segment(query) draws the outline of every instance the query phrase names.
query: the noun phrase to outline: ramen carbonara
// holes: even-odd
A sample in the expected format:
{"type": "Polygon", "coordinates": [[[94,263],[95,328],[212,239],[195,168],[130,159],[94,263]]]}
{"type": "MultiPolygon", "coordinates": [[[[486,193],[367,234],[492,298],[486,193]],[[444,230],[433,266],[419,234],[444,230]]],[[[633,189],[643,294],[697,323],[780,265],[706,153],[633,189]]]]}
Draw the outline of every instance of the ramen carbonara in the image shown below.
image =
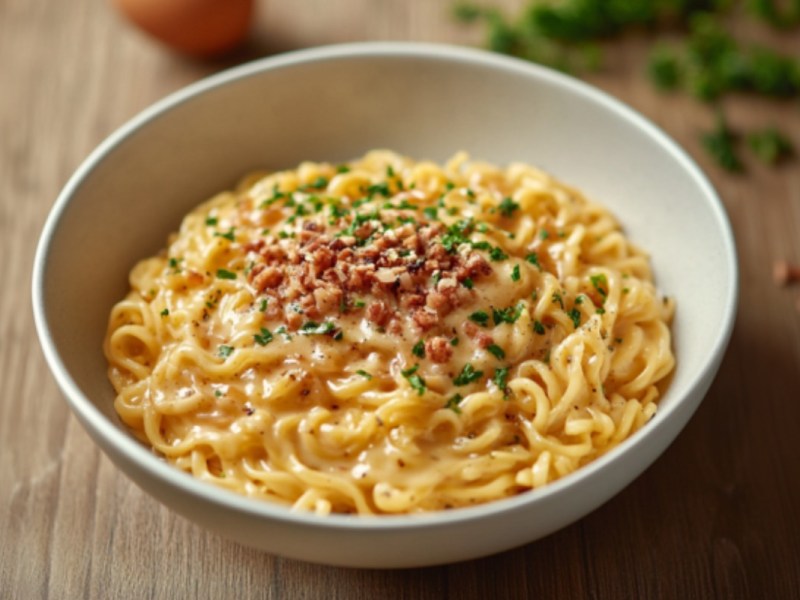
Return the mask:
{"type": "Polygon", "coordinates": [[[202,480],[254,497],[317,513],[399,514],[462,507],[518,494],[567,475],[621,443],[654,416],[661,383],[674,368],[669,327],[674,302],[656,292],[647,256],[631,244],[610,212],[540,170],[521,163],[501,168],[458,154],[445,165],[415,161],[387,151],[374,151],[343,165],[305,162],[293,170],[250,175],[235,191],[221,193],[188,214],[162,254],[139,262],[130,274],[131,292],[112,309],[105,346],[118,415],[160,456],[202,480]]]}

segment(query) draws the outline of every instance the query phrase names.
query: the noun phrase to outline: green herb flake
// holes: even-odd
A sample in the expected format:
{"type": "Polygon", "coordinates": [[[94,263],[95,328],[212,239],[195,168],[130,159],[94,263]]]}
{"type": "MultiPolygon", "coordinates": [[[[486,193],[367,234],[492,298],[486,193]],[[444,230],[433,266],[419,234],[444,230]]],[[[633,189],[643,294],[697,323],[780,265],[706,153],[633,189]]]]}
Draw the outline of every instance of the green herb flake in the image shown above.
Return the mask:
{"type": "Polygon", "coordinates": [[[438,220],[438,209],[435,207],[427,207],[423,209],[423,213],[427,219],[432,220],[438,220]]]}
{"type": "Polygon", "coordinates": [[[533,329],[536,334],[540,335],[544,335],[546,331],[544,325],[539,320],[535,320],[533,324],[533,329]]]}
{"type": "Polygon", "coordinates": [[[510,307],[503,309],[493,309],[493,318],[496,325],[503,323],[507,323],[512,324],[516,322],[521,315],[524,305],[521,303],[514,307],[510,307]]]}
{"type": "Polygon", "coordinates": [[[419,365],[415,365],[414,367],[401,371],[402,375],[417,392],[419,396],[424,395],[426,388],[426,384],[424,380],[417,372],[419,365]]]}
{"type": "Polygon", "coordinates": [[[461,409],[459,405],[463,398],[460,394],[456,394],[448,399],[444,407],[444,408],[452,410],[457,414],[461,414],[461,409]]]}
{"type": "Polygon", "coordinates": [[[268,298],[262,298],[260,302],[259,308],[259,312],[264,312],[267,310],[268,302],[268,298]]]}
{"type": "Polygon", "coordinates": [[[564,304],[563,299],[561,293],[555,291],[552,295],[552,302],[555,303],[559,304],[559,305],[563,310],[564,308],[564,304]]]}
{"type": "Polygon", "coordinates": [[[216,273],[216,277],[220,279],[231,280],[235,280],[237,277],[236,273],[222,268],[219,268],[216,273]]]}
{"type": "Polygon", "coordinates": [[[466,363],[457,377],[453,379],[453,383],[458,386],[464,386],[476,381],[483,377],[483,371],[477,370],[470,363],[466,363]]]}
{"type": "Polygon", "coordinates": [[[499,346],[495,344],[491,344],[485,349],[490,353],[496,357],[496,358],[501,359],[505,358],[505,353],[503,349],[499,346]]]}
{"type": "Polygon", "coordinates": [[[362,369],[360,369],[356,371],[357,374],[361,376],[367,380],[371,380],[373,377],[371,374],[366,371],[362,369]]]}
{"type": "Polygon", "coordinates": [[[160,313],[161,317],[165,317],[169,315],[169,310],[166,308],[164,308],[160,313]]]}
{"type": "Polygon", "coordinates": [[[503,391],[505,397],[508,395],[506,390],[508,377],[510,369],[511,368],[505,367],[501,368],[496,368],[492,380],[499,389],[503,391]]]}
{"type": "Polygon", "coordinates": [[[218,348],[218,353],[220,357],[225,358],[226,358],[230,356],[234,349],[232,346],[226,345],[220,345],[218,348]]]}
{"type": "Polygon", "coordinates": [[[482,326],[488,326],[489,315],[484,311],[476,311],[470,314],[468,318],[472,321],[482,326]]]}
{"type": "Polygon", "coordinates": [[[535,266],[540,270],[542,270],[542,268],[539,262],[538,254],[534,253],[529,253],[525,258],[526,261],[531,264],[535,266]]]}
{"type": "Polygon", "coordinates": [[[412,348],[412,354],[420,358],[425,358],[426,355],[425,350],[425,345],[423,340],[419,340],[412,348]]]}
{"type": "Polygon", "coordinates": [[[474,285],[474,283],[472,279],[468,277],[462,281],[462,285],[466,288],[469,289],[473,289],[474,285]]]}
{"type": "Polygon", "coordinates": [[[457,337],[453,337],[450,341],[450,345],[454,347],[459,345],[460,341],[458,337],[456,336],[457,337]]]}
{"type": "Polygon", "coordinates": [[[235,237],[234,232],[236,228],[232,227],[226,232],[215,232],[213,237],[218,237],[226,239],[232,242],[235,241],[235,237]]]}
{"type": "Polygon", "coordinates": [[[205,224],[208,226],[216,226],[218,223],[218,218],[215,216],[208,216],[205,220],[205,224]]]}
{"type": "Polygon", "coordinates": [[[501,214],[505,217],[509,218],[513,216],[514,212],[520,208],[519,204],[513,201],[510,197],[505,197],[500,203],[498,207],[501,214]]]}
{"type": "Polygon", "coordinates": [[[327,321],[321,324],[314,321],[309,321],[301,326],[300,331],[301,335],[323,335],[332,333],[337,329],[333,322],[327,321]]]}
{"type": "Polygon", "coordinates": [[[254,334],[254,339],[257,344],[264,346],[271,342],[274,338],[273,334],[266,328],[262,327],[259,334],[254,334]]]}
{"type": "Polygon", "coordinates": [[[547,230],[543,229],[541,231],[540,229],[539,235],[540,239],[545,240],[549,238],[549,233],[547,230]]]}
{"type": "Polygon", "coordinates": [[[604,304],[608,294],[608,282],[605,274],[601,274],[595,275],[590,276],[590,280],[594,288],[601,297],[604,304]]]}
{"type": "Polygon", "coordinates": [[[511,280],[514,282],[519,282],[521,277],[520,268],[519,264],[516,264],[513,269],[511,275],[511,280]]]}
{"type": "Polygon", "coordinates": [[[497,262],[503,261],[509,257],[501,248],[497,247],[493,247],[489,254],[491,260],[497,262]]]}
{"type": "Polygon", "coordinates": [[[579,308],[573,308],[567,313],[573,323],[576,330],[580,325],[581,314],[579,308]]]}

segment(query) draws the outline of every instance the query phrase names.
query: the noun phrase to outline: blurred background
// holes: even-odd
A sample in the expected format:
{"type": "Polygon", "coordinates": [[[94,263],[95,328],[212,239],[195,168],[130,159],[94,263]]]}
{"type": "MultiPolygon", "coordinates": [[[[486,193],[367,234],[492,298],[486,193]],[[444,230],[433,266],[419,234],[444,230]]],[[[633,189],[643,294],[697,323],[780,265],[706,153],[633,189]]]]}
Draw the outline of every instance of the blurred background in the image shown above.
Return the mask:
{"type": "Polygon", "coordinates": [[[443,0],[0,0],[0,417],[0,597],[208,597],[371,598],[375,597],[442,598],[533,597],[800,598],[799,444],[800,401],[800,269],[800,177],[800,0],[482,0],[468,3],[443,0]],[[736,329],[719,376],[695,417],[663,457],[621,494],[587,518],[543,540],[497,556],[458,565],[398,572],[335,570],[251,552],[195,527],[158,505],[115,470],[70,415],[45,366],[30,317],[30,272],[36,240],[59,190],[90,151],[121,124],[158,99],[198,79],[243,62],[301,48],[362,40],[410,40],[482,47],[547,64],[588,81],[634,107],[666,131],[693,156],[719,191],[735,231],[740,259],[741,297],[736,329]]]}

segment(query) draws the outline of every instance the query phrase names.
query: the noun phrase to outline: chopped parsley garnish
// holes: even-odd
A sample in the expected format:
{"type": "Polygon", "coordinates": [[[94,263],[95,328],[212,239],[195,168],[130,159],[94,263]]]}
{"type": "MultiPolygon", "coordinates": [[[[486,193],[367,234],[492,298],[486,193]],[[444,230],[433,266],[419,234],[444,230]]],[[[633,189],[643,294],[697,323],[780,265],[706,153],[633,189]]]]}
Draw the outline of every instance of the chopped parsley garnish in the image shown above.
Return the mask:
{"type": "Polygon", "coordinates": [[[160,312],[161,317],[165,317],[169,315],[169,310],[166,308],[160,312]]]}
{"type": "Polygon", "coordinates": [[[423,215],[430,220],[438,220],[438,209],[435,207],[427,207],[423,209],[423,215]]]}
{"type": "Polygon", "coordinates": [[[602,298],[602,302],[604,303],[607,297],[608,293],[607,289],[608,285],[607,279],[605,274],[601,274],[595,275],[590,276],[590,280],[594,288],[602,298]]]}
{"type": "Polygon", "coordinates": [[[524,305],[521,303],[516,306],[503,309],[493,309],[493,318],[496,325],[503,323],[507,323],[512,324],[516,322],[522,313],[524,305]]]}
{"type": "Polygon", "coordinates": [[[357,374],[363,377],[368,380],[370,380],[374,377],[371,374],[366,371],[362,369],[360,369],[356,371],[357,374]]]}
{"type": "Polygon", "coordinates": [[[539,235],[540,239],[545,240],[549,238],[549,233],[547,230],[543,229],[541,231],[540,229],[539,235]]]}
{"type": "Polygon", "coordinates": [[[483,371],[477,370],[470,363],[466,363],[457,377],[453,379],[453,383],[458,386],[462,386],[467,385],[480,379],[483,375],[483,371]]]}
{"type": "Polygon", "coordinates": [[[310,183],[306,185],[304,189],[314,189],[325,188],[328,184],[328,180],[325,176],[320,176],[310,183]]]}
{"type": "Polygon", "coordinates": [[[581,314],[579,309],[573,308],[567,313],[573,323],[576,330],[580,325],[581,314]]]}
{"type": "Polygon", "coordinates": [[[563,299],[560,293],[555,291],[552,295],[552,302],[554,303],[558,303],[563,310],[564,308],[564,304],[563,299]]]}
{"type": "Polygon", "coordinates": [[[503,349],[499,346],[495,344],[491,344],[485,349],[497,358],[501,359],[505,358],[505,353],[503,349]]]}
{"type": "Polygon", "coordinates": [[[287,331],[286,327],[284,325],[280,325],[275,331],[275,333],[282,335],[286,341],[288,341],[292,339],[292,337],[287,331]]]}
{"type": "Polygon", "coordinates": [[[226,358],[230,356],[234,349],[232,346],[226,345],[220,345],[218,348],[218,353],[220,357],[226,358]]]}
{"type": "Polygon", "coordinates": [[[236,273],[225,269],[219,268],[216,273],[217,278],[222,279],[231,280],[235,280],[237,277],[236,273]]]}
{"type": "Polygon", "coordinates": [[[254,338],[255,342],[262,346],[264,346],[271,342],[274,338],[273,334],[266,328],[262,327],[259,334],[254,334],[254,338]]]}
{"type": "Polygon", "coordinates": [[[509,371],[510,370],[507,366],[503,368],[496,368],[493,376],[492,380],[498,388],[504,392],[504,396],[507,396],[506,388],[509,371]]]}
{"type": "Polygon", "coordinates": [[[539,335],[543,335],[545,334],[545,330],[544,326],[539,320],[535,320],[533,324],[533,331],[539,335]]]}
{"type": "Polygon", "coordinates": [[[453,337],[450,341],[451,346],[458,346],[460,342],[459,338],[456,336],[457,337],[453,337]]]}
{"type": "Polygon", "coordinates": [[[469,289],[473,289],[474,285],[474,283],[472,279],[468,277],[462,281],[462,285],[466,288],[469,289]]]}
{"type": "Polygon", "coordinates": [[[596,314],[601,314],[599,315],[605,314],[606,310],[602,307],[598,307],[596,310],[596,314]]]}
{"type": "Polygon", "coordinates": [[[419,340],[412,348],[412,354],[420,358],[425,358],[426,355],[425,350],[425,345],[423,340],[419,340]]]}
{"type": "Polygon", "coordinates": [[[213,237],[220,237],[226,239],[230,241],[235,241],[234,232],[236,228],[232,227],[226,232],[215,232],[213,237]]]}
{"type": "Polygon", "coordinates": [[[502,261],[508,258],[508,255],[504,253],[504,251],[499,247],[493,247],[491,250],[489,255],[491,260],[497,262],[502,261]]]}
{"type": "Polygon", "coordinates": [[[582,295],[578,295],[575,299],[574,303],[576,304],[574,305],[579,305],[583,303],[585,297],[582,295]]]}
{"type": "Polygon", "coordinates": [[[355,300],[352,305],[356,308],[363,308],[366,306],[366,302],[363,300],[358,299],[360,300],[355,300]]]}
{"type": "Polygon", "coordinates": [[[259,311],[261,312],[265,312],[267,308],[268,304],[268,299],[266,298],[262,298],[260,302],[259,311]]]}
{"type": "Polygon", "coordinates": [[[215,216],[208,216],[205,221],[206,226],[216,226],[218,223],[218,218],[215,216]]]}
{"type": "Polygon", "coordinates": [[[488,324],[489,316],[485,311],[476,311],[469,315],[469,319],[474,322],[482,326],[486,326],[488,324]]]}
{"type": "Polygon", "coordinates": [[[309,321],[301,326],[300,333],[304,335],[322,335],[331,333],[335,331],[336,327],[332,321],[326,321],[321,324],[314,321],[309,321]]]}
{"type": "Polygon", "coordinates": [[[521,281],[520,280],[521,276],[520,272],[520,268],[519,264],[516,264],[513,269],[511,275],[511,280],[515,282],[521,281]]]}
{"type": "Polygon", "coordinates": [[[481,233],[486,233],[488,230],[488,226],[485,222],[481,222],[476,225],[476,230],[481,233]]]}
{"type": "Polygon", "coordinates": [[[444,407],[453,410],[455,413],[460,414],[461,410],[459,405],[463,398],[460,394],[456,394],[448,399],[444,407]]]}
{"type": "Polygon", "coordinates": [[[376,194],[379,194],[385,197],[389,197],[391,194],[387,182],[382,182],[382,183],[370,185],[367,189],[367,193],[370,197],[376,194]]]}
{"type": "Polygon", "coordinates": [[[539,259],[537,254],[535,253],[531,253],[526,256],[525,260],[531,264],[535,266],[541,270],[542,268],[539,262],[539,259]]]}
{"type": "Polygon", "coordinates": [[[509,217],[513,216],[513,213],[520,208],[518,203],[514,202],[510,197],[505,197],[501,202],[498,207],[501,214],[505,217],[509,217]]]}
{"type": "Polygon", "coordinates": [[[423,378],[416,373],[420,365],[415,365],[415,366],[400,372],[403,376],[417,392],[420,396],[424,395],[426,388],[426,384],[423,378]]]}
{"type": "Polygon", "coordinates": [[[350,171],[350,167],[348,165],[342,164],[337,167],[337,170],[336,168],[337,173],[346,173],[350,171]]]}

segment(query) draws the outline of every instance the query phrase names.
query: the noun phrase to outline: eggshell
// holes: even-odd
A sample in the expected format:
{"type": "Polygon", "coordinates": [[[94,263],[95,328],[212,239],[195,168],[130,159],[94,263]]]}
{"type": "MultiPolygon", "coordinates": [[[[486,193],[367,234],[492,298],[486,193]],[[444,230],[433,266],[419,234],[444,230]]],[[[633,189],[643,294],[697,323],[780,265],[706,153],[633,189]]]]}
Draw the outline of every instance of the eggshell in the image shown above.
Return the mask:
{"type": "Polygon", "coordinates": [[[114,5],[132,22],[145,32],[180,53],[202,57],[217,55],[230,50],[242,41],[248,32],[254,10],[254,0],[113,0],[114,5]]]}

